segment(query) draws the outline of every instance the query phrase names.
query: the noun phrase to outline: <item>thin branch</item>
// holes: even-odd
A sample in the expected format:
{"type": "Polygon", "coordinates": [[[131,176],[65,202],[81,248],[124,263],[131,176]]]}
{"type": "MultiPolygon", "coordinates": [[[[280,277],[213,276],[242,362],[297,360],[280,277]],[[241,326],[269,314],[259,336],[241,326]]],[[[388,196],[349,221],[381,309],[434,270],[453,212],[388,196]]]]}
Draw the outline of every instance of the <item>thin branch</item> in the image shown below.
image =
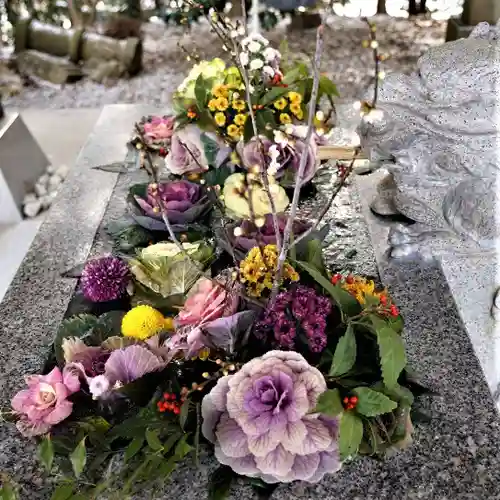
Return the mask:
{"type": "Polygon", "coordinates": [[[376,26],[365,17],[361,19],[367,24],[369,28],[370,38],[370,47],[372,48],[373,60],[374,58],[375,72],[374,95],[371,104],[372,109],[376,107],[378,96],[380,76],[380,64],[381,58],[379,54],[378,47],[378,43],[376,33],[376,26]]]}
{"type": "Polygon", "coordinates": [[[310,235],[314,231],[330,209],[332,205],[334,200],[344,185],[353,170],[354,164],[362,148],[358,147],[355,151],[352,159],[350,163],[342,172],[334,190],[330,198],[321,211],[313,225],[293,241],[290,245],[290,249],[292,248],[310,235]]]}
{"type": "MultiPolygon", "coordinates": [[[[278,292],[280,283],[282,278],[284,264],[287,256],[292,228],[293,223],[296,217],[302,184],[303,182],[308,155],[303,154],[301,158],[296,178],[290,213],[285,227],[281,251],[279,255],[275,278],[269,303],[273,304],[278,292]]],[[[317,29],[316,48],[313,67],[314,75],[311,98],[309,103],[308,126],[305,142],[306,146],[310,144],[314,128],[314,121],[319,85],[321,57],[323,42],[323,38],[324,24],[317,29]]]]}

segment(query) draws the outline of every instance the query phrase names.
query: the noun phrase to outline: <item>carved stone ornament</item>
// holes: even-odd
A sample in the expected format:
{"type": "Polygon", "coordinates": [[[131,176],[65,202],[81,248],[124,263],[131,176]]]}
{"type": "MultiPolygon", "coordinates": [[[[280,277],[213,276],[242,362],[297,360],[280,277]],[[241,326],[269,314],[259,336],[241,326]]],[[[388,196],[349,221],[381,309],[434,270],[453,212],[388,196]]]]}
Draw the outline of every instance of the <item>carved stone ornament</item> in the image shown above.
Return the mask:
{"type": "Polygon", "coordinates": [[[384,79],[379,92],[378,112],[365,117],[358,129],[362,146],[372,161],[376,161],[389,172],[378,187],[378,195],[371,205],[374,212],[384,216],[402,215],[414,222],[398,225],[389,235],[390,255],[397,258],[419,255],[425,258],[448,252],[460,253],[489,252],[499,243],[500,206],[500,28],[480,23],[468,38],[430,48],[418,61],[418,71],[411,75],[393,74],[384,79]]]}

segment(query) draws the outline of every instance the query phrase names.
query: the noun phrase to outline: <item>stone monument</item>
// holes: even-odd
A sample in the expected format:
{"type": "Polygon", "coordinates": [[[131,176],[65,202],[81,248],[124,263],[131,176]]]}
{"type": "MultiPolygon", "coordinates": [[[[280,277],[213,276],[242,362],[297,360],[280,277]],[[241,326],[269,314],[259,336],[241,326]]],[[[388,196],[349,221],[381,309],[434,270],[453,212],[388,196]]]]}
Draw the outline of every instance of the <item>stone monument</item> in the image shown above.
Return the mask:
{"type": "Polygon", "coordinates": [[[378,160],[390,172],[379,185],[379,193],[372,204],[372,210],[381,215],[402,215],[415,223],[401,225],[392,231],[390,237],[390,252],[393,257],[407,257],[417,253],[425,257],[448,252],[457,253],[493,251],[498,242],[499,232],[497,217],[500,194],[496,184],[500,171],[500,125],[497,114],[500,108],[500,29],[481,22],[469,38],[432,48],[418,60],[418,71],[411,75],[394,74],[389,76],[380,88],[378,120],[364,120],[358,130],[363,148],[368,151],[372,160],[378,160]]]}
{"type": "Polygon", "coordinates": [[[471,33],[476,25],[482,22],[487,22],[494,25],[500,18],[500,0],[464,0],[463,8],[463,12],[461,16],[456,18],[451,18],[448,23],[446,34],[446,41],[450,41],[468,37],[471,33]]]}

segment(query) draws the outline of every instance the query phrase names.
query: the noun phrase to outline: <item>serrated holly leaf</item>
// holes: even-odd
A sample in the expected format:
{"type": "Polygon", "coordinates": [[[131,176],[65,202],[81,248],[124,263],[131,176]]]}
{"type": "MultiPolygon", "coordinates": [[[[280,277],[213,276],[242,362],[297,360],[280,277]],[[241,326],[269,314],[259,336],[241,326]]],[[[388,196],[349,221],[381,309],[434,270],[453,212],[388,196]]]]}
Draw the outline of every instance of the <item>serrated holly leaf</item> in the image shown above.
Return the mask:
{"type": "Polygon", "coordinates": [[[72,453],[69,456],[73,469],[76,478],[79,478],[85,467],[87,458],[85,442],[86,438],[85,436],[79,443],[72,453]]]}
{"type": "Polygon", "coordinates": [[[158,434],[159,436],[159,432],[160,431],[156,430],[147,429],[145,434],[146,440],[150,448],[154,451],[158,451],[162,449],[163,449],[163,445],[159,439],[158,434]]]}
{"type": "Polygon", "coordinates": [[[89,333],[98,321],[96,317],[88,314],[82,314],[65,320],[61,324],[54,340],[54,350],[57,361],[59,365],[64,365],[64,355],[62,349],[62,343],[65,338],[74,337],[80,338],[89,333]]]}
{"type": "Polygon", "coordinates": [[[336,416],[343,412],[343,406],[341,402],[340,394],[338,389],[334,389],[332,390],[328,390],[323,393],[319,396],[318,401],[314,410],[313,409],[313,413],[321,413],[330,416],[336,416]]]}
{"type": "Polygon", "coordinates": [[[132,458],[142,449],[144,442],[144,438],[142,437],[135,437],[130,443],[127,447],[125,451],[124,458],[125,462],[126,462],[132,458]]]}
{"type": "Polygon", "coordinates": [[[397,403],[393,401],[385,395],[366,387],[357,387],[353,392],[357,395],[358,399],[356,407],[356,411],[364,416],[371,417],[391,412],[398,406],[397,403]]]}
{"type": "Polygon", "coordinates": [[[51,471],[54,457],[54,450],[52,441],[49,435],[42,440],[38,447],[38,457],[40,461],[47,471],[49,472],[51,471]]]}
{"type": "Polygon", "coordinates": [[[357,453],[363,437],[363,424],[361,419],[357,415],[350,411],[343,412],[340,420],[339,431],[339,448],[341,459],[344,460],[350,457],[354,457],[357,453]]]}
{"type": "Polygon", "coordinates": [[[333,358],[329,374],[331,376],[343,375],[349,371],[355,363],[357,351],[356,340],[352,325],[349,324],[344,335],[340,339],[337,345],[333,358]]]}
{"type": "Polygon", "coordinates": [[[406,365],[407,361],[404,344],[401,336],[389,327],[384,327],[376,330],[379,349],[382,374],[385,385],[390,389],[396,385],[401,372],[406,365]]]}
{"type": "Polygon", "coordinates": [[[235,478],[235,475],[233,471],[230,467],[225,465],[221,465],[212,473],[209,480],[208,491],[208,500],[224,500],[229,494],[232,482],[235,478]]]}

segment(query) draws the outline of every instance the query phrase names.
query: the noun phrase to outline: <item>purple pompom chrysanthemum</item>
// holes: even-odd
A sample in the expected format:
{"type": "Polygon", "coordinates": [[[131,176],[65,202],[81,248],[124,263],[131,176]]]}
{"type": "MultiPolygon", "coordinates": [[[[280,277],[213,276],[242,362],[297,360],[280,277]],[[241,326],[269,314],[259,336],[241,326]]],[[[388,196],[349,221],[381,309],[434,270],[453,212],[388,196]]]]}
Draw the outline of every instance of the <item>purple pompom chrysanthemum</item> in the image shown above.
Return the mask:
{"type": "Polygon", "coordinates": [[[85,266],[81,278],[81,286],[85,297],[93,302],[104,302],[118,299],[123,296],[131,277],[128,265],[122,260],[116,257],[109,256],[91,260],[85,266]]]}

